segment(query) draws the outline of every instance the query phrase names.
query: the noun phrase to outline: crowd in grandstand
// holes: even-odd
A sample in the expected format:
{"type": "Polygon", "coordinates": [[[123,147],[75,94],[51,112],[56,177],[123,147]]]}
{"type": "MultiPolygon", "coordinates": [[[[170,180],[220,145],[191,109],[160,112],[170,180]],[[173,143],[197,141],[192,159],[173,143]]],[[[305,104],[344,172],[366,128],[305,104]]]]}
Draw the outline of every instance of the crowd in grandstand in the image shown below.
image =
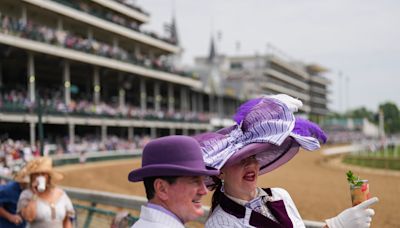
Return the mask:
{"type": "Polygon", "coordinates": [[[194,77],[193,72],[183,71],[178,69],[171,65],[166,57],[162,56],[158,58],[151,58],[140,53],[133,53],[133,51],[129,51],[117,46],[98,41],[92,38],[86,38],[68,31],[55,29],[44,25],[37,24],[30,20],[23,21],[25,20],[15,18],[4,14],[0,11],[0,31],[7,34],[9,33],[21,37],[64,47],[84,52],[131,63],[152,69],[163,71],[188,77],[194,77]]]}
{"type": "MultiPolygon", "coordinates": [[[[158,111],[150,109],[142,110],[141,108],[128,104],[123,105],[101,102],[98,104],[86,99],[81,99],[73,100],[67,105],[62,97],[60,90],[54,90],[50,91],[47,89],[41,89],[42,93],[46,92],[42,97],[43,103],[42,112],[52,114],[63,113],[67,113],[79,115],[94,115],[112,117],[132,118],[141,119],[155,119],[175,121],[192,121],[207,122],[209,119],[209,115],[205,113],[195,112],[171,112],[165,109],[158,111]]],[[[12,89],[8,91],[0,91],[0,109],[4,111],[33,111],[35,104],[30,101],[25,90],[21,89],[12,89]]]]}
{"type": "MultiPolygon", "coordinates": [[[[142,148],[150,141],[150,137],[146,135],[142,136],[135,135],[132,140],[128,140],[115,136],[108,136],[104,142],[97,137],[88,135],[83,137],[75,136],[75,144],[70,144],[67,137],[61,140],[56,143],[46,142],[44,146],[44,155],[51,155],[74,154],[84,154],[88,152],[117,151],[127,151],[132,152],[136,149],[142,148]]],[[[0,174],[9,174],[13,171],[9,168],[17,165],[22,161],[26,162],[32,159],[32,158],[40,156],[39,147],[38,145],[32,146],[25,140],[14,140],[10,138],[0,140],[0,174]]]]}

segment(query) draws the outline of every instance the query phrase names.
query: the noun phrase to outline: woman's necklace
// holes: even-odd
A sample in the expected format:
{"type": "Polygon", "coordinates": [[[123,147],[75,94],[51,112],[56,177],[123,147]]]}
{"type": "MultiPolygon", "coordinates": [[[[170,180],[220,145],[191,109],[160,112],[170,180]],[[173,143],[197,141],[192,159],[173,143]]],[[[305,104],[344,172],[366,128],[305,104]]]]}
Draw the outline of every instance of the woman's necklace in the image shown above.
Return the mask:
{"type": "Polygon", "coordinates": [[[50,202],[51,216],[52,220],[55,220],[56,218],[56,210],[54,202],[52,202],[51,204],[50,202]]]}
{"type": "Polygon", "coordinates": [[[49,192],[47,194],[43,194],[43,195],[46,200],[45,200],[48,204],[50,208],[51,215],[51,219],[54,220],[56,219],[56,214],[55,199],[54,201],[55,196],[54,195],[55,193],[53,189],[49,189],[49,192]]]}

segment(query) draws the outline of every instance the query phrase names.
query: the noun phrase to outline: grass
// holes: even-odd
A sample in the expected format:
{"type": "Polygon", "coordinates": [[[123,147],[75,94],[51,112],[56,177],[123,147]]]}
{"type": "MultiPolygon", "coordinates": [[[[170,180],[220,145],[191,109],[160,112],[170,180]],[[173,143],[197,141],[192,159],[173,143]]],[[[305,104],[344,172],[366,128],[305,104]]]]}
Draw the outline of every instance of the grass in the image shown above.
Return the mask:
{"type": "Polygon", "coordinates": [[[351,154],[344,157],[343,162],[349,164],[357,165],[367,167],[385,169],[396,170],[400,170],[400,146],[392,148],[386,148],[388,149],[372,152],[362,152],[355,154],[351,154]]]}

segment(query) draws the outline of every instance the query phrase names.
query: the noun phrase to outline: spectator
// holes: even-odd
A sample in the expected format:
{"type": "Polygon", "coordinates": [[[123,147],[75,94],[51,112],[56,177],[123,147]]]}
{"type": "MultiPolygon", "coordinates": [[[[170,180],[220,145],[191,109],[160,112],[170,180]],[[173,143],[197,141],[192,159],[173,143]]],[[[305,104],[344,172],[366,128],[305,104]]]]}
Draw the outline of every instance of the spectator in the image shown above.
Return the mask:
{"type": "Polygon", "coordinates": [[[55,185],[54,182],[61,180],[63,175],[53,170],[51,157],[38,157],[27,164],[27,172],[30,177],[30,188],[23,191],[19,199],[17,207],[17,211],[21,213],[22,217],[28,222],[31,228],[48,228],[59,227],[68,228],[72,227],[72,221],[74,218],[75,214],[72,203],[70,199],[63,190],[55,185]]]}
{"type": "Polygon", "coordinates": [[[24,189],[28,187],[29,181],[29,177],[27,174],[25,167],[19,171],[15,176],[13,181],[8,182],[6,185],[0,186],[0,228],[21,228],[25,227],[26,223],[20,215],[16,213],[17,209],[17,203],[21,193],[24,189]]]}
{"type": "Polygon", "coordinates": [[[201,203],[201,199],[207,192],[204,182],[204,176],[213,175],[217,175],[219,172],[215,170],[207,170],[202,159],[199,145],[193,138],[186,136],[168,136],[153,140],[147,144],[143,151],[142,162],[142,167],[129,173],[128,180],[134,182],[143,181],[146,190],[146,194],[149,201],[146,206],[142,206],[139,220],[131,228],[146,228],[169,227],[184,228],[184,223],[188,222],[202,216],[204,212],[201,203]]]}
{"type": "MultiPolygon", "coordinates": [[[[221,174],[209,181],[216,187],[213,195],[210,215],[205,225],[206,228],[227,227],[294,227],[299,228],[306,227],[295,205],[288,192],[281,188],[261,188],[257,187],[258,176],[274,170],[287,162],[296,155],[300,147],[312,151],[320,148],[320,141],[325,143],[327,139],[323,131],[315,123],[299,118],[295,118],[293,112],[297,111],[302,105],[301,101],[281,94],[275,96],[258,98],[248,101],[239,108],[233,119],[237,122],[234,126],[215,132],[205,133],[196,137],[202,147],[203,157],[208,166],[221,170],[221,174]]],[[[326,220],[325,228],[369,228],[374,211],[368,207],[379,200],[375,197],[353,207],[345,210],[335,217],[326,220]]]]}

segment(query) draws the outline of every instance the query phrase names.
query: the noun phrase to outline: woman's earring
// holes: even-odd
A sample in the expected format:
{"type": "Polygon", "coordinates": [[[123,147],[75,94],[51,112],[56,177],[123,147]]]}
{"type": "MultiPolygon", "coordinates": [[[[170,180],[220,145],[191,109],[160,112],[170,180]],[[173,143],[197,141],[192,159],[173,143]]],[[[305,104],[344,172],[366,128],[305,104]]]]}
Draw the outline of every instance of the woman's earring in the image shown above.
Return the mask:
{"type": "Polygon", "coordinates": [[[224,192],[224,179],[221,179],[221,187],[220,191],[223,192],[224,192]]]}

